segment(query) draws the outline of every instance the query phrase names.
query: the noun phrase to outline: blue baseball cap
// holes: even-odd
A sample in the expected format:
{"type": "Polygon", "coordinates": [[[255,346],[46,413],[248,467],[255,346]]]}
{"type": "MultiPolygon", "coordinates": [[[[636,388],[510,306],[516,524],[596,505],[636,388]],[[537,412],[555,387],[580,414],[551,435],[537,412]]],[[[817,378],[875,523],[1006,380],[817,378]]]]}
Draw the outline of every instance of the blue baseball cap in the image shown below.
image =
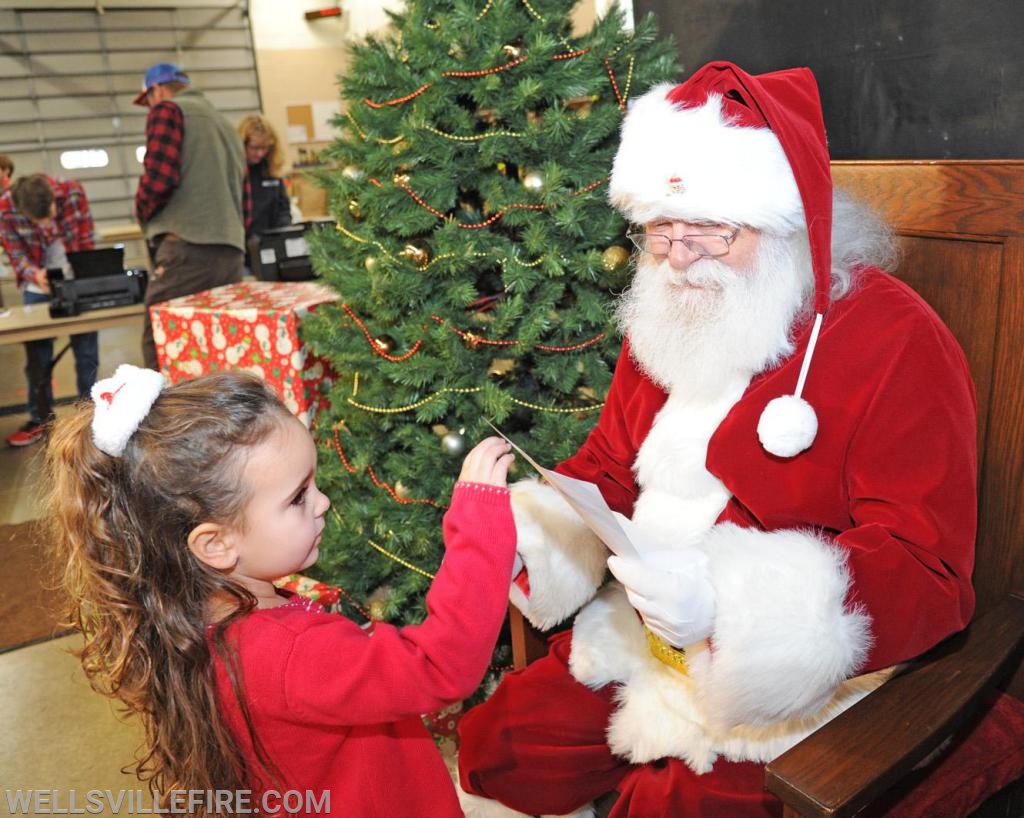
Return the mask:
{"type": "Polygon", "coordinates": [[[181,67],[172,63],[162,62],[153,65],[145,72],[142,91],[134,100],[134,105],[147,106],[146,98],[149,91],[156,86],[175,81],[187,85],[192,81],[181,67]]]}

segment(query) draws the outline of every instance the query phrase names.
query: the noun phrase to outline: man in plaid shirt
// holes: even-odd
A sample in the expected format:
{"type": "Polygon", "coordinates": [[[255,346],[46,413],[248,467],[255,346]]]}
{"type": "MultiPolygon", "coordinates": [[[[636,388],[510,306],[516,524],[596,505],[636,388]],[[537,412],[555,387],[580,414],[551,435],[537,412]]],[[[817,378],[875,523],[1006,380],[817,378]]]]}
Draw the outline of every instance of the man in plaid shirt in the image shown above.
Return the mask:
{"type": "MultiPolygon", "coordinates": [[[[0,238],[16,276],[25,305],[50,301],[50,289],[46,269],[57,267],[68,270],[66,252],[92,249],[94,245],[94,225],[85,191],[78,181],[39,174],[19,178],[0,198],[0,238]]],[[[7,444],[14,446],[30,445],[42,439],[47,421],[51,419],[53,401],[51,375],[53,356],[53,338],[25,342],[29,418],[26,424],[7,438],[7,444]]],[[[96,332],[71,335],[71,345],[74,353],[77,387],[80,396],[87,397],[95,380],[98,366],[98,336],[96,332]]]]}
{"type": "MultiPolygon", "coordinates": [[[[146,291],[146,306],[242,280],[246,228],[251,211],[246,162],[241,141],[231,124],[192,86],[190,78],[178,65],[160,62],[146,71],[142,91],[134,103],[147,107],[145,168],[136,191],[135,212],[146,238],[153,267],[146,291]]],[[[149,321],[145,322],[142,348],[146,366],[157,370],[159,366],[149,321]]]]}

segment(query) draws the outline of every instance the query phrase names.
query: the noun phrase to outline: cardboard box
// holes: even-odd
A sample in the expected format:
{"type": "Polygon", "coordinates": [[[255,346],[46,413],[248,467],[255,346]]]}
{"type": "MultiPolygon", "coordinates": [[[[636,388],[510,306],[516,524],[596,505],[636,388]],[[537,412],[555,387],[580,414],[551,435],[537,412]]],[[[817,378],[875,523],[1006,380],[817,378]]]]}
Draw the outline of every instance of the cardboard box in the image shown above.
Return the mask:
{"type": "Polygon", "coordinates": [[[299,339],[299,327],[302,317],[322,303],[337,300],[337,294],[318,282],[277,282],[245,281],[152,305],[150,313],[160,369],[174,382],[213,372],[229,370],[246,370],[260,375],[277,393],[288,408],[309,427],[318,408],[327,402],[327,392],[334,376],[329,363],[311,355],[299,339]]]}

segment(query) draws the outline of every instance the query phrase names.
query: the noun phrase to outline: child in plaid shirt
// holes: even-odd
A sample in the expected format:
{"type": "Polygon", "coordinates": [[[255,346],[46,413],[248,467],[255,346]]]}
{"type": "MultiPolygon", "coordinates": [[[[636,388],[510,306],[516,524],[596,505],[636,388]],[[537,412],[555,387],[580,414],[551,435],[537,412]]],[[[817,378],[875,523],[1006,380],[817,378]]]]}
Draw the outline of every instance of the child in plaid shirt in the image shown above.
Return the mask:
{"type": "MultiPolygon", "coordinates": [[[[21,177],[0,196],[0,238],[16,277],[25,304],[44,303],[50,300],[50,289],[46,273],[48,267],[67,268],[66,252],[92,249],[94,245],[94,225],[85,191],[79,182],[39,173],[21,177]]],[[[53,338],[25,342],[29,418],[26,424],[6,438],[9,446],[27,446],[42,439],[47,421],[51,419],[53,398],[50,377],[53,359],[53,338]]],[[[95,331],[70,336],[75,359],[77,389],[80,396],[87,397],[95,380],[98,366],[98,336],[95,331]]]]}

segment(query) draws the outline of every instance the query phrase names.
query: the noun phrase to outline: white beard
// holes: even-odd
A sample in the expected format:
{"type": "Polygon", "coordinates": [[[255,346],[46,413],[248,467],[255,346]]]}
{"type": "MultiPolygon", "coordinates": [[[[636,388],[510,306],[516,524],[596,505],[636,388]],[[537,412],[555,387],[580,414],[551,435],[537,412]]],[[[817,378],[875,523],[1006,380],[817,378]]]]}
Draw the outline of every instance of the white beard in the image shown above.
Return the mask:
{"type": "Polygon", "coordinates": [[[794,350],[790,332],[795,319],[814,289],[806,237],[800,234],[785,239],[764,234],[751,270],[737,271],[713,257],[697,261],[682,272],[673,269],[667,261],[654,262],[641,254],[631,287],[622,295],[616,310],[620,329],[629,339],[633,356],[642,371],[667,391],[683,386],[694,398],[715,396],[739,375],[747,378],[774,365],[794,350]]]}

